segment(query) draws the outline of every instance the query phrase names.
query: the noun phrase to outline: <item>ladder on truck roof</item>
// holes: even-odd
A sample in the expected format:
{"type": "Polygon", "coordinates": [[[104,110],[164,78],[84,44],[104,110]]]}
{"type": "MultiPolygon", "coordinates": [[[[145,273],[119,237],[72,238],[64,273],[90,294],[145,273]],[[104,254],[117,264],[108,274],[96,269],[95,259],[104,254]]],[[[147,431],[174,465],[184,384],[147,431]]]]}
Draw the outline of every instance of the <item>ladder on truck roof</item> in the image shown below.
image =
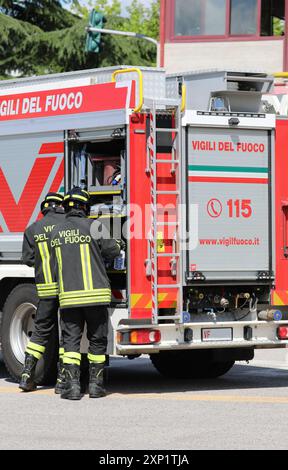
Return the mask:
{"type": "Polygon", "coordinates": [[[150,259],[147,259],[151,276],[152,300],[152,323],[157,325],[160,321],[172,320],[176,323],[183,323],[183,276],[181,248],[181,218],[182,189],[183,183],[182,179],[181,138],[181,105],[180,101],[163,99],[164,100],[145,100],[145,105],[149,114],[150,120],[150,129],[147,149],[148,153],[147,158],[147,167],[146,172],[150,173],[151,181],[151,222],[150,245],[150,259]],[[172,195],[176,197],[176,220],[172,222],[159,221],[159,217],[158,196],[172,195]],[[177,293],[175,315],[159,315],[159,310],[158,306],[160,289],[174,289],[177,293]],[[162,253],[158,251],[158,233],[159,227],[165,228],[165,226],[175,226],[175,230],[171,253],[162,253]],[[158,165],[171,165],[170,173],[175,176],[175,190],[171,191],[158,189],[158,165]],[[158,136],[162,133],[170,133],[172,137],[171,159],[160,159],[158,152],[158,136]],[[159,258],[171,258],[170,262],[171,272],[176,281],[168,285],[159,282],[159,258]],[[168,128],[157,127],[157,117],[165,115],[171,118],[172,126],[168,128]]]}

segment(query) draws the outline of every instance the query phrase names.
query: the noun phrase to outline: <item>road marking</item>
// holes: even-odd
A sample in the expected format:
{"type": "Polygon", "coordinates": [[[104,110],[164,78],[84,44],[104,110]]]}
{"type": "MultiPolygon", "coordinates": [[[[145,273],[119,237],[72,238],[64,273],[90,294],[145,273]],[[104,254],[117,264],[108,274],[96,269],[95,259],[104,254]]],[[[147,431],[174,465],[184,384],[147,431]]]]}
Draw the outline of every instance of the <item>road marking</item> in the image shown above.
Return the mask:
{"type": "Polygon", "coordinates": [[[54,394],[54,389],[38,389],[37,391],[31,392],[24,392],[17,387],[9,386],[5,387],[0,387],[0,395],[1,393],[6,394],[4,393],[8,394],[10,393],[27,395],[27,394],[31,395],[33,394],[50,395],[54,394]]]}
{"type": "Polygon", "coordinates": [[[116,393],[111,395],[111,397],[119,397],[123,398],[123,396],[129,398],[150,399],[156,399],[182,401],[193,401],[216,402],[223,402],[246,403],[259,403],[288,404],[288,397],[275,397],[269,396],[265,397],[261,396],[248,396],[226,395],[197,395],[169,394],[131,394],[118,394],[116,393]]]}
{"type": "MultiPolygon", "coordinates": [[[[132,393],[111,393],[105,398],[112,399],[142,399],[160,400],[181,401],[210,402],[245,403],[274,404],[288,404],[288,397],[262,396],[249,396],[227,395],[211,395],[206,394],[186,395],[184,393],[171,393],[167,394],[159,393],[132,393]]],[[[8,387],[0,387],[0,393],[7,394],[19,394],[27,396],[45,395],[54,396],[54,389],[40,389],[36,391],[27,393],[21,391],[19,388],[6,386],[8,387]]]]}

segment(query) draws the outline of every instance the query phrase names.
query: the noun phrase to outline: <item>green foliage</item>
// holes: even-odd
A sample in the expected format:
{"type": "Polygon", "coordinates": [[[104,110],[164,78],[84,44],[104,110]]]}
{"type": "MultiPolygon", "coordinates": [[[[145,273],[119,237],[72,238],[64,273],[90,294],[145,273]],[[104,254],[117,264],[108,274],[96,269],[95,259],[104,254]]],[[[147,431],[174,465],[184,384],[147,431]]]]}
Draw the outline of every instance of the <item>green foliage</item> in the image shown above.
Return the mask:
{"type": "MultiPolygon", "coordinates": [[[[63,7],[59,0],[20,0],[16,1],[10,0],[0,0],[0,11],[3,13],[16,19],[24,21],[37,26],[44,31],[52,31],[54,30],[72,26],[77,20],[77,18],[63,7]]],[[[64,0],[67,4],[71,3],[71,0],[64,0]]]]}
{"type": "MultiPolygon", "coordinates": [[[[159,22],[160,0],[153,0],[150,8],[145,7],[139,0],[132,0],[131,5],[127,7],[128,17],[123,17],[118,29],[122,31],[128,31],[140,33],[156,39],[159,39],[159,22]]],[[[84,7],[79,1],[75,2],[72,9],[75,13],[88,18],[90,10],[93,8],[103,13],[107,17],[111,16],[118,17],[121,15],[121,2],[118,0],[113,0],[110,2],[107,0],[89,0],[84,7]]]]}
{"type": "Polygon", "coordinates": [[[110,2],[107,0],[88,0],[84,5],[78,0],[76,0],[72,6],[72,11],[79,15],[88,18],[90,10],[95,9],[101,12],[106,16],[121,16],[121,2],[118,0],[113,0],[110,2]]]}
{"type": "Polygon", "coordinates": [[[273,18],[273,24],[274,36],[283,36],[285,33],[285,21],[284,21],[281,19],[274,17],[273,18]]]}
{"type": "Polygon", "coordinates": [[[138,0],[134,0],[129,8],[129,17],[122,18],[120,14],[121,4],[118,0],[114,0],[110,3],[106,0],[91,1],[87,8],[79,0],[66,0],[66,3],[71,5],[71,12],[64,9],[60,1],[56,0],[17,0],[0,0],[0,78],[8,78],[12,75],[22,76],[61,72],[123,64],[148,66],[155,65],[156,57],[155,46],[140,39],[102,34],[102,45],[99,54],[90,54],[85,52],[86,30],[90,6],[105,14],[107,21],[104,27],[108,29],[122,30],[139,32],[154,37],[158,37],[159,11],[159,0],[155,1],[150,10],[144,7],[138,0]]]}

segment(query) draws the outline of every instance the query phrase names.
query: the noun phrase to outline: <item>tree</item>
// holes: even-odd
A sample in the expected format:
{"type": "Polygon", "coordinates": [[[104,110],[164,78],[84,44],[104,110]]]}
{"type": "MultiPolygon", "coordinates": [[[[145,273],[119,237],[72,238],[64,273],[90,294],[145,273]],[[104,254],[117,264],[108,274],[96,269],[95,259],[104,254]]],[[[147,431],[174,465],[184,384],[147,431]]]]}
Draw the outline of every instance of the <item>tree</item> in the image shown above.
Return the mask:
{"type": "MultiPolygon", "coordinates": [[[[128,17],[124,17],[119,25],[119,29],[123,31],[130,31],[144,34],[153,38],[158,39],[159,35],[159,22],[160,0],[153,0],[150,8],[145,7],[139,0],[132,0],[131,5],[127,7],[128,17]]],[[[89,0],[84,7],[79,1],[73,3],[72,9],[75,13],[88,18],[89,12],[93,7],[108,17],[117,17],[121,16],[121,2],[118,0],[113,0],[110,2],[107,0],[89,0]]]]}
{"type": "MultiPolygon", "coordinates": [[[[0,0],[0,76],[5,79],[15,73],[20,76],[69,71],[90,68],[97,66],[108,66],[126,63],[130,65],[155,65],[156,54],[155,46],[140,40],[117,36],[103,35],[103,47],[98,55],[85,53],[85,41],[89,10],[78,0],[66,0],[66,4],[71,5],[71,10],[67,11],[59,0],[0,0]]],[[[91,7],[95,7],[100,11],[104,13],[107,19],[106,28],[140,32],[144,34],[157,36],[159,19],[159,0],[155,0],[151,10],[144,7],[138,0],[134,0],[129,8],[129,18],[120,17],[121,5],[118,0],[113,0],[110,5],[107,0],[90,1],[91,7]]]]}
{"type": "MultiPolygon", "coordinates": [[[[11,0],[0,0],[0,11],[6,15],[33,25],[37,26],[44,31],[54,31],[54,30],[72,26],[76,22],[77,18],[63,7],[62,3],[58,0],[19,0],[15,1],[11,0]]],[[[63,0],[64,3],[73,5],[76,0],[63,0]]]]}

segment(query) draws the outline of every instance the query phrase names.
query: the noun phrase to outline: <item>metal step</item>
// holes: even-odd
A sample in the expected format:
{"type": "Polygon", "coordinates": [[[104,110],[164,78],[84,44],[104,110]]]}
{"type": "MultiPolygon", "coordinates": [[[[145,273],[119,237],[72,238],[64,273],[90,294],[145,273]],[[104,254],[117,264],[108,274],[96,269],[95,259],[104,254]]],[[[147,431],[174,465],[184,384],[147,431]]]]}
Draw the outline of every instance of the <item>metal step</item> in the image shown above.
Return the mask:
{"type": "Polygon", "coordinates": [[[179,222],[157,222],[157,226],[172,226],[177,227],[179,224],[179,222]]]}
{"type": "Polygon", "coordinates": [[[179,320],[182,318],[178,315],[179,316],[158,316],[158,321],[165,320],[177,320],[175,319],[179,320]]]}
{"type": "Polygon", "coordinates": [[[166,258],[164,257],[170,258],[168,257],[174,258],[179,257],[182,255],[179,253],[157,253],[157,257],[161,258],[160,257],[166,258]]]}
{"type": "Polygon", "coordinates": [[[157,289],[176,289],[182,287],[180,284],[168,284],[170,285],[162,284],[158,284],[157,287],[157,289]]]}
{"type": "Polygon", "coordinates": [[[180,195],[180,191],[179,190],[177,191],[161,191],[157,190],[154,192],[158,195],[180,195]]]}
{"type": "Polygon", "coordinates": [[[164,160],[155,160],[155,163],[159,164],[157,163],[173,164],[180,164],[180,161],[178,160],[166,160],[162,159],[164,160]]]}
{"type": "Polygon", "coordinates": [[[161,132],[166,133],[170,133],[174,132],[177,133],[179,132],[177,128],[155,128],[155,130],[158,134],[159,131],[159,133],[161,132]]]}
{"type": "Polygon", "coordinates": [[[180,104],[181,104],[181,100],[180,99],[160,98],[159,100],[155,100],[150,98],[145,98],[144,101],[144,105],[148,108],[153,109],[154,108],[156,112],[162,113],[162,111],[168,112],[166,113],[170,115],[169,111],[171,110],[176,111],[180,104]]]}

